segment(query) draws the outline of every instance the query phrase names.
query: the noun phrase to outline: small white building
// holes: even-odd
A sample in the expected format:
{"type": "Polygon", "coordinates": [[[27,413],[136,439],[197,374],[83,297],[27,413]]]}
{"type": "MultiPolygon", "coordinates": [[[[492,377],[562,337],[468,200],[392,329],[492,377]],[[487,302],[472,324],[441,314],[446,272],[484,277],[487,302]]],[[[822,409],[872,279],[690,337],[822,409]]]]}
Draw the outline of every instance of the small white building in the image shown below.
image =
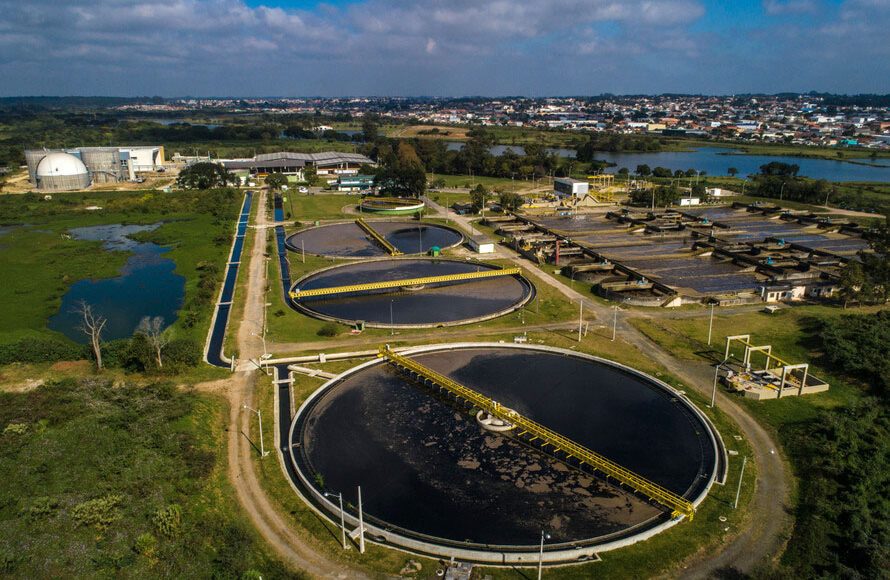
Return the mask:
{"type": "Polygon", "coordinates": [[[681,197],[677,202],[678,205],[683,206],[694,206],[700,204],[700,198],[696,197],[681,197]]]}
{"type": "Polygon", "coordinates": [[[708,188],[706,191],[708,196],[719,197],[726,197],[738,195],[738,193],[734,191],[728,189],[720,188],[708,188]]]}
{"type": "Polygon", "coordinates": [[[570,178],[554,178],[554,194],[561,199],[567,197],[579,197],[588,194],[589,190],[589,185],[587,181],[578,180],[570,178]]]}
{"type": "Polygon", "coordinates": [[[476,252],[481,254],[490,253],[494,253],[494,243],[487,237],[480,235],[472,236],[468,239],[468,243],[471,249],[476,252]]]}

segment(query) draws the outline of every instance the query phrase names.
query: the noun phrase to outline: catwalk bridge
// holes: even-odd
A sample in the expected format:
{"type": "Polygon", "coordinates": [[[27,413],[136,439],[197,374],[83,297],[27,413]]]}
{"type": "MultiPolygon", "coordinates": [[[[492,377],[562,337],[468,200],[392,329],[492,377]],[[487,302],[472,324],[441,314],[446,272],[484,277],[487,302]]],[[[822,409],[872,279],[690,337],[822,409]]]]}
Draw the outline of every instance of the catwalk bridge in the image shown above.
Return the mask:
{"type": "Polygon", "coordinates": [[[398,250],[395,246],[388,241],[370,225],[361,218],[355,219],[355,224],[367,233],[386,251],[392,256],[402,255],[402,252],[398,250]]]}
{"type": "Polygon", "coordinates": [[[562,452],[566,461],[573,458],[582,464],[586,465],[629,488],[638,494],[670,510],[673,518],[684,516],[692,519],[696,509],[691,502],[606,458],[510,409],[502,406],[497,402],[443,375],[391,350],[387,347],[380,347],[379,356],[387,358],[390,364],[402,372],[451,395],[513,426],[518,436],[529,443],[534,443],[544,449],[548,446],[553,448],[552,453],[562,452]]]}
{"type": "Polygon", "coordinates": [[[360,284],[303,290],[294,290],[289,293],[291,298],[296,301],[304,298],[328,295],[355,293],[394,288],[417,287],[429,284],[453,282],[462,282],[504,276],[517,275],[521,273],[521,268],[508,268],[504,269],[486,270],[474,272],[425,277],[384,281],[360,284]]]}

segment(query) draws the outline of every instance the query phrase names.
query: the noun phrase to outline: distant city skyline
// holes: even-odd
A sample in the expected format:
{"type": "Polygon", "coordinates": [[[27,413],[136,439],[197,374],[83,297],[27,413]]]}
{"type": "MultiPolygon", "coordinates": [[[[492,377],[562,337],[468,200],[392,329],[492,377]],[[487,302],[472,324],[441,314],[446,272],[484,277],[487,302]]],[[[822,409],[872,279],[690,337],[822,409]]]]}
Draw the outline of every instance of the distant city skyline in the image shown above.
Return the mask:
{"type": "Polygon", "coordinates": [[[722,2],[711,0],[556,0],[545,3],[534,0],[458,0],[444,1],[372,0],[317,2],[276,0],[166,0],[162,3],[135,4],[116,0],[0,0],[5,19],[0,25],[0,96],[40,95],[283,96],[403,95],[456,96],[643,94],[676,93],[713,94],[799,92],[890,93],[890,0],[777,0],[722,2]]]}

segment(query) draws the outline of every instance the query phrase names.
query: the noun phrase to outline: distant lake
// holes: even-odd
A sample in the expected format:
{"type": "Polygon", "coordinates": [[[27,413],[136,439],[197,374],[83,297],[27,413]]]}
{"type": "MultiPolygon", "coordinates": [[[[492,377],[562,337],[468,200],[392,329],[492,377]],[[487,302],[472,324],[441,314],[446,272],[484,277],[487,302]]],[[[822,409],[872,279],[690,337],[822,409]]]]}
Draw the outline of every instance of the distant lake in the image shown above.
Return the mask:
{"type": "MultiPolygon", "coordinates": [[[[515,145],[494,145],[487,150],[493,155],[499,156],[508,151],[512,151],[516,155],[522,156],[526,155],[525,149],[521,146],[515,145]]],[[[572,149],[556,148],[544,148],[548,154],[556,154],[558,157],[571,158],[576,158],[576,151],[572,149]]],[[[448,151],[459,151],[464,147],[464,142],[449,141],[445,143],[448,151]]]]}
{"type": "Polygon", "coordinates": [[[78,343],[88,343],[86,335],[78,329],[82,321],[73,311],[82,300],[93,306],[93,312],[108,319],[102,335],[104,341],[130,337],[143,317],[163,316],[165,328],[174,322],[183,303],[185,278],[174,273],[176,265],[171,259],[162,256],[171,249],[151,243],[137,242],[127,236],[138,232],[152,231],[161,226],[160,222],[149,225],[106,225],[77,228],[69,230],[72,238],[79,240],[102,240],[105,251],[124,251],[133,252],[117,277],[97,280],[86,279],[76,282],[62,298],[62,305],[58,313],[49,319],[48,328],[59,332],[78,343]]]}
{"type": "MultiPolygon", "coordinates": [[[[600,152],[595,153],[596,158],[615,163],[617,167],[607,168],[608,172],[616,173],[621,167],[626,167],[632,172],[641,164],[649,165],[651,169],[660,165],[673,171],[678,170],[686,171],[691,168],[697,171],[706,171],[708,175],[727,175],[728,168],[733,167],[738,168],[740,177],[760,173],[760,166],[775,161],[790,164],[797,164],[800,168],[799,175],[817,179],[825,179],[829,181],[861,181],[890,182],[890,168],[865,166],[836,160],[757,155],[725,155],[734,151],[722,148],[705,147],[688,152],[622,153],[600,152]]],[[[890,165],[890,160],[883,160],[885,164],[890,165]]]]}
{"type": "Polygon", "coordinates": [[[214,129],[225,125],[217,124],[196,123],[181,119],[159,119],[147,118],[141,119],[131,118],[124,120],[134,122],[148,122],[155,123],[166,126],[181,123],[185,123],[194,126],[201,126],[206,127],[209,129],[214,129]]]}

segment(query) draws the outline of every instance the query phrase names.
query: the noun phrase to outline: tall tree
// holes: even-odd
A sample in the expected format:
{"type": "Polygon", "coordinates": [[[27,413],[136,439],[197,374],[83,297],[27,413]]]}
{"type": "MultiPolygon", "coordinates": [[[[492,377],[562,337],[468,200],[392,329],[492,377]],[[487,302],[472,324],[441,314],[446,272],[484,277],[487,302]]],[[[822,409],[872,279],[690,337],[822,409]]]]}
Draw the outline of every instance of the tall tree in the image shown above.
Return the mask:
{"type": "Polygon", "coordinates": [[[288,182],[288,178],[283,173],[277,172],[268,175],[265,180],[266,185],[273,191],[280,191],[288,182]]]}
{"type": "Polygon", "coordinates": [[[169,333],[164,327],[164,318],[160,316],[150,317],[147,316],[142,318],[135,331],[144,334],[148,343],[151,347],[159,369],[163,367],[162,356],[162,352],[164,348],[170,341],[169,333]]]}
{"type": "Polygon", "coordinates": [[[98,369],[102,369],[101,336],[103,330],[107,322],[106,318],[93,312],[91,305],[82,300],[75,308],[75,312],[81,316],[81,323],[79,328],[88,338],[96,360],[98,369]]]}

